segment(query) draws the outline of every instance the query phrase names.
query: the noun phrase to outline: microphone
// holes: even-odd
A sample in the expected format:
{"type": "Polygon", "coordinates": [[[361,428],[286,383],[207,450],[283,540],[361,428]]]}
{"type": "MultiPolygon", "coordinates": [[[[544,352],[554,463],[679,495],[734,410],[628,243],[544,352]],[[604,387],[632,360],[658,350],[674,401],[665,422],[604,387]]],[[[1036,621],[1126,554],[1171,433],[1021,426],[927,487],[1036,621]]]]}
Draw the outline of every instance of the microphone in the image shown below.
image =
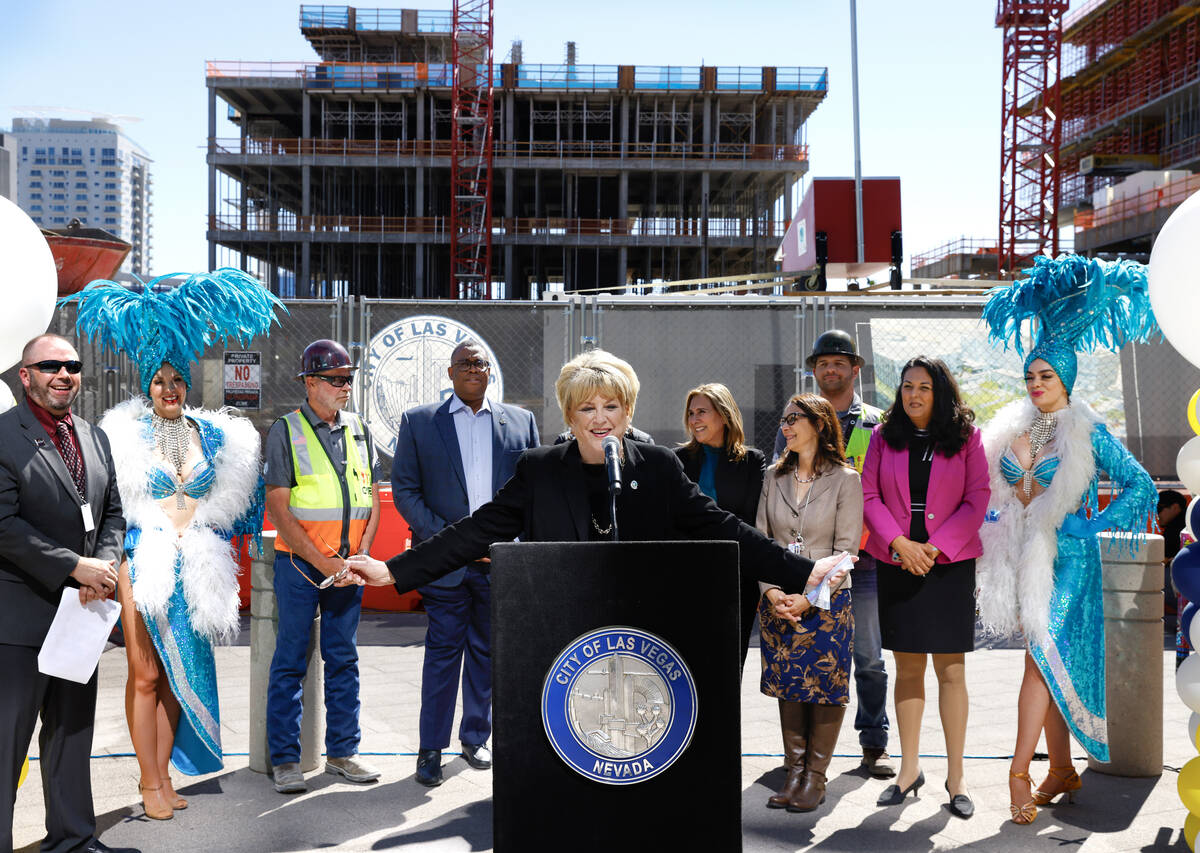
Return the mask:
{"type": "Polygon", "coordinates": [[[607,435],[602,443],[610,494],[614,496],[619,495],[622,489],[620,466],[620,441],[615,435],[607,435]]]}

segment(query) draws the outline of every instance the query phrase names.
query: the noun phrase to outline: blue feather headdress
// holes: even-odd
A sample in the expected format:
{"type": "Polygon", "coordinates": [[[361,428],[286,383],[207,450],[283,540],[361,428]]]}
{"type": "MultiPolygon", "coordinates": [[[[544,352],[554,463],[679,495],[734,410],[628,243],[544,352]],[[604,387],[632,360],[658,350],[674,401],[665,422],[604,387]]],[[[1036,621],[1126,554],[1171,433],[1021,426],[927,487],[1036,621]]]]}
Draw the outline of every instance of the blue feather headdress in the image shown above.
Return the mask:
{"type": "Polygon", "coordinates": [[[94,280],[78,293],[61,300],[60,304],[78,302],[76,330],[101,344],[103,351],[123,351],[137,362],[142,390],[148,395],[151,380],[164,362],[172,364],[191,388],[190,365],[213,341],[233,338],[246,347],[255,336],[269,332],[272,322],[278,323],[273,309],[286,307],[255,278],[235,268],[223,268],[210,273],[193,274],[174,288],[162,289],[159,282],[181,274],[162,275],[144,284],[139,278],[131,288],[110,280],[94,280]]]}
{"type": "Polygon", "coordinates": [[[1126,260],[1108,262],[1066,253],[1053,260],[1039,255],[1023,279],[991,290],[981,318],[989,325],[990,339],[1023,354],[1022,326],[1028,321],[1038,320],[1036,343],[1025,359],[1025,368],[1038,357],[1050,363],[1070,394],[1077,374],[1076,352],[1090,352],[1100,347],[1116,352],[1129,342],[1148,342],[1161,336],[1148,296],[1146,265],[1126,260]]]}

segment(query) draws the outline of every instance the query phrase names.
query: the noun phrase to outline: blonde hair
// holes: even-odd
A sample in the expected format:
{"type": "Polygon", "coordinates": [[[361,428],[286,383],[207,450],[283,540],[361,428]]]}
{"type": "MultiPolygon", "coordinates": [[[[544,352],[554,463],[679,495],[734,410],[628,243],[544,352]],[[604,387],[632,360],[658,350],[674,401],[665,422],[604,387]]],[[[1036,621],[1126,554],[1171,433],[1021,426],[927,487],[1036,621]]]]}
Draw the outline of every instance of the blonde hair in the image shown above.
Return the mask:
{"type": "Polygon", "coordinates": [[[599,393],[610,399],[615,399],[628,411],[631,421],[640,385],[636,373],[628,362],[603,350],[593,349],[577,356],[563,365],[555,385],[556,396],[566,427],[571,427],[571,414],[585,401],[599,393]]]}
{"type": "MultiPolygon", "coordinates": [[[[714,408],[724,421],[723,449],[731,461],[740,461],[745,457],[746,451],[744,428],[740,411],[729,389],[721,383],[706,383],[691,390],[686,394],[683,420],[685,431],[690,434],[690,426],[688,420],[688,411],[695,396],[706,396],[712,403],[714,408]]],[[[694,452],[700,451],[700,444],[693,436],[683,447],[694,452]]]]}

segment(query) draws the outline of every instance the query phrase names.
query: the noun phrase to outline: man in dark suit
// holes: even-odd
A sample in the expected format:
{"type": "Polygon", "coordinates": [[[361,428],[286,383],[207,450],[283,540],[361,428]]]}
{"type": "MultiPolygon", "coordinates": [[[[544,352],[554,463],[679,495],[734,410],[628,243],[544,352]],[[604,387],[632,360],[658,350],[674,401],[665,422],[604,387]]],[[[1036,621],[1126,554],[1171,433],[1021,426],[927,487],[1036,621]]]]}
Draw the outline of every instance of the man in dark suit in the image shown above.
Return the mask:
{"type": "Polygon", "coordinates": [[[96,838],[89,766],[97,686],[95,673],[86,685],[39,674],[37,657],[65,588],[78,588],[81,602],[105,598],[115,590],[125,528],[108,441],[103,433],[69,411],[80,388],[80,358],[69,341],[56,335],[41,335],[26,344],[19,373],[26,397],[20,404],[0,415],[0,670],[4,681],[0,702],[0,850],[12,850],[12,820],[19,772],[40,713],[40,766],[45,794],[47,835],[40,848],[46,853],[110,850],[96,838]]]}
{"type": "MultiPolygon", "coordinates": [[[[409,409],[401,418],[392,472],[394,504],[411,529],[414,543],[422,541],[486,503],[511,476],[520,453],[540,443],[536,423],[529,411],[486,399],[490,368],[485,349],[475,342],[466,340],[454,349],[448,373],[454,391],[447,401],[409,409]]],[[[417,782],[430,787],[442,784],[441,752],[449,743],[461,668],[463,672],[463,710],[459,733],[464,758],[477,770],[491,767],[491,756],[486,744],[491,732],[490,583],[486,567],[475,561],[421,588],[428,624],[423,668],[417,782]]]]}

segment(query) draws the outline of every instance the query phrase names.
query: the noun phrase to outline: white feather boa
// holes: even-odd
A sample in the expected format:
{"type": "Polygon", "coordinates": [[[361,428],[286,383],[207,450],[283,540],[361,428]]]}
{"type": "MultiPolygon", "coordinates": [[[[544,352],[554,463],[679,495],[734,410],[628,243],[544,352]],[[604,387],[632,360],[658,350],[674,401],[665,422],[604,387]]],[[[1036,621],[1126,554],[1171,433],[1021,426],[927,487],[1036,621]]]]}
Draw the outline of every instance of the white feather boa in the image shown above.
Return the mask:
{"type": "Polygon", "coordinates": [[[175,585],[174,568],[177,553],[182,554],[180,574],[192,628],[200,635],[217,642],[228,642],[236,635],[238,624],[238,567],[232,545],[214,530],[228,531],[249,506],[258,481],[260,466],[260,445],[258,433],[248,419],[229,413],[233,410],[209,411],[185,409],[185,416],[209,422],[223,431],[224,442],[213,458],[215,477],[212,490],[198,502],[190,523],[178,536],[168,516],[149,492],[149,473],[155,462],[156,449],[141,420],[151,412],[143,398],[134,398],[109,410],[99,424],[110,440],[125,518],[130,526],[140,528],[141,537],[134,559],[133,597],[140,612],[151,619],[164,616],[175,585]]]}
{"type": "Polygon", "coordinates": [[[1049,608],[1054,582],[1054,563],[1057,553],[1057,531],[1066,515],[1077,510],[1096,473],[1090,434],[1101,419],[1088,405],[1076,401],[1058,414],[1054,438],[1046,450],[1061,460],[1050,486],[1024,507],[1000,471],[999,461],[1013,441],[1032,424],[1037,410],[1028,399],[1013,402],[1000,411],[982,433],[989,466],[991,491],[989,518],[994,510],[999,519],[984,523],[980,532],[984,552],[977,562],[981,619],[985,629],[1005,637],[1022,630],[1028,640],[1044,645],[1048,638],[1049,608]]]}

